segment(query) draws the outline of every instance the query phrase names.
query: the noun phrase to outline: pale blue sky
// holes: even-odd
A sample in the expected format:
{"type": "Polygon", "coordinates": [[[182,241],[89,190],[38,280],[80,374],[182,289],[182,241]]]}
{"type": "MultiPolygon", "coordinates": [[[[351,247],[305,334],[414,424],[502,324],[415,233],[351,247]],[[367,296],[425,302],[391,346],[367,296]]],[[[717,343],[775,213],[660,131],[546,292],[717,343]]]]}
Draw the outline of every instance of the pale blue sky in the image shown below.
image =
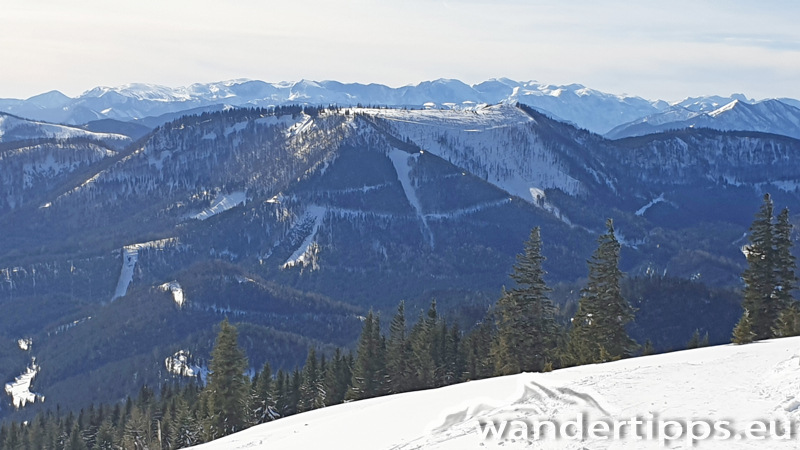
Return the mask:
{"type": "Polygon", "coordinates": [[[135,1],[97,0],[0,0],[0,97],[23,98],[57,88],[71,97],[95,86],[143,82],[173,86],[243,77],[268,81],[334,79],[346,82],[373,82],[396,86],[439,78],[457,78],[470,84],[497,76],[559,84],[580,83],[599,90],[672,100],[690,96],[741,92],[751,97],[800,97],[800,4],[795,0],[690,0],[651,1],[583,0],[354,0],[350,1],[316,0],[271,1],[267,0],[139,0],[135,1]]]}

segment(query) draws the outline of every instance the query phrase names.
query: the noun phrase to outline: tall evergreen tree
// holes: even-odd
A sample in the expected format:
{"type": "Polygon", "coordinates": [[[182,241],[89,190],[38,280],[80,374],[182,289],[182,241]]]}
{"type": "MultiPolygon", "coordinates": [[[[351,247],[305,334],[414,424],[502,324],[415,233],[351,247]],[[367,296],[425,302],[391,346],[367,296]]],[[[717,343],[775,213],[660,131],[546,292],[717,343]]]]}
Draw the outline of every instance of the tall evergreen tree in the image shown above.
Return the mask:
{"type": "Polygon", "coordinates": [[[566,362],[573,364],[583,364],[608,361],[628,356],[638,347],[628,335],[625,326],[635,318],[633,308],[621,294],[620,281],[624,274],[619,270],[620,245],[615,236],[612,219],[608,219],[606,224],[607,232],[598,238],[598,247],[588,262],[589,270],[589,279],[587,285],[582,291],[577,312],[573,318],[565,358],[566,362]]]}
{"type": "Polygon", "coordinates": [[[358,346],[358,355],[352,373],[352,385],[346,398],[355,400],[375,397],[383,393],[385,374],[385,342],[380,333],[380,319],[370,311],[365,320],[358,346]]]}
{"type": "Polygon", "coordinates": [[[756,340],[764,339],[772,337],[772,329],[775,324],[780,312],[780,306],[778,298],[774,295],[777,282],[777,275],[774,245],[773,204],[769,194],[765,194],[762,205],[755,217],[750,229],[749,244],[746,248],[746,256],[748,263],[748,267],[742,275],[745,285],[743,301],[743,307],[750,323],[752,331],[756,340]]]}
{"type": "Polygon", "coordinates": [[[390,329],[390,336],[387,344],[386,363],[386,391],[391,394],[397,393],[408,392],[413,388],[411,372],[409,364],[410,356],[410,348],[407,336],[404,302],[400,301],[397,311],[391,322],[390,329]]]}
{"type": "Polygon", "coordinates": [[[209,381],[206,390],[209,417],[206,422],[206,431],[211,439],[221,437],[243,429],[247,426],[246,404],[249,384],[245,372],[247,368],[247,360],[243,350],[238,345],[238,334],[236,328],[225,319],[220,326],[209,367],[209,381]]]}
{"type": "Polygon", "coordinates": [[[300,407],[302,411],[307,411],[324,407],[325,405],[325,393],[323,381],[323,374],[320,367],[319,361],[316,356],[316,351],[312,345],[309,351],[303,371],[303,379],[301,389],[301,398],[300,407]]]}
{"type": "Polygon", "coordinates": [[[255,382],[253,415],[256,423],[259,424],[274,420],[280,417],[276,409],[276,404],[273,395],[273,386],[272,371],[269,362],[266,361],[255,382]]]}
{"type": "Polygon", "coordinates": [[[796,273],[797,266],[796,259],[792,253],[793,242],[791,237],[793,229],[788,208],[784,208],[778,216],[775,224],[773,237],[775,250],[775,297],[781,310],[785,310],[795,303],[792,292],[797,289],[797,285],[798,279],[796,273]]]}

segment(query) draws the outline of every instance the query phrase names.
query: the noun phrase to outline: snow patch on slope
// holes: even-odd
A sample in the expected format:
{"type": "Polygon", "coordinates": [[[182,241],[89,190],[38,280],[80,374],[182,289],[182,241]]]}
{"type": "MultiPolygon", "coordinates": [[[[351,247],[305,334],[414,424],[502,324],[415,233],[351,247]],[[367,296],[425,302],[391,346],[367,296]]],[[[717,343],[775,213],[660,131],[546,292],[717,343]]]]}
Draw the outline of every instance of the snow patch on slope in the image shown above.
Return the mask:
{"type": "Polygon", "coordinates": [[[180,350],[165,360],[165,365],[167,372],[181,376],[190,377],[194,377],[200,374],[204,379],[208,370],[192,362],[192,354],[187,350],[180,350]]]}
{"type": "Polygon", "coordinates": [[[635,212],[635,215],[639,216],[643,216],[644,213],[651,207],[658,203],[665,201],[664,197],[664,193],[663,192],[660,196],[654,199],[647,204],[645,205],[635,212]]]}
{"type": "Polygon", "coordinates": [[[132,281],[136,264],[138,260],[139,250],[152,248],[157,249],[162,249],[170,244],[178,241],[174,238],[160,240],[130,245],[123,247],[122,252],[123,260],[123,264],[118,282],[112,301],[118,298],[126,295],[129,286],[132,281]]]}
{"type": "Polygon", "coordinates": [[[420,154],[411,154],[401,150],[393,148],[388,154],[388,156],[392,162],[407,199],[409,203],[415,211],[421,223],[422,227],[423,233],[430,246],[434,248],[434,240],[433,235],[429,227],[418,198],[416,192],[415,188],[411,180],[410,173],[412,164],[418,161],[420,154]]]}
{"type": "Polygon", "coordinates": [[[365,109],[358,112],[386,120],[398,136],[413,142],[423,149],[452,163],[482,178],[500,188],[531,203],[542,206],[536,194],[547,189],[557,189],[574,196],[585,192],[584,186],[568,173],[568,169],[555,153],[541,144],[536,129],[534,119],[517,108],[509,105],[497,105],[468,110],[401,110],[365,109]]]}
{"type": "Polygon", "coordinates": [[[19,339],[17,342],[19,348],[24,351],[27,351],[31,349],[33,341],[32,338],[26,338],[24,339],[19,339]]]}
{"type": "Polygon", "coordinates": [[[241,204],[246,204],[246,192],[242,191],[238,191],[228,194],[218,194],[210,206],[199,213],[190,216],[190,219],[205,220],[241,204]]]}
{"type": "Polygon", "coordinates": [[[33,380],[39,371],[41,366],[36,365],[35,358],[33,358],[31,364],[24,373],[17,377],[14,382],[5,384],[5,392],[12,397],[12,404],[18,409],[23,407],[28,403],[33,403],[38,400],[44,401],[44,396],[35,393],[30,390],[31,385],[33,380]]]}
{"type": "Polygon", "coordinates": [[[301,244],[281,267],[285,269],[291,268],[296,266],[305,267],[310,265],[314,271],[317,267],[316,259],[319,252],[319,247],[315,241],[317,233],[327,212],[327,208],[315,205],[310,205],[307,210],[303,221],[312,220],[313,224],[310,232],[305,238],[301,244]]]}
{"type": "Polygon", "coordinates": [[[180,284],[176,281],[170,281],[172,282],[165,283],[159,286],[159,289],[165,292],[171,292],[174,300],[176,304],[181,308],[185,302],[184,292],[180,284]]]}

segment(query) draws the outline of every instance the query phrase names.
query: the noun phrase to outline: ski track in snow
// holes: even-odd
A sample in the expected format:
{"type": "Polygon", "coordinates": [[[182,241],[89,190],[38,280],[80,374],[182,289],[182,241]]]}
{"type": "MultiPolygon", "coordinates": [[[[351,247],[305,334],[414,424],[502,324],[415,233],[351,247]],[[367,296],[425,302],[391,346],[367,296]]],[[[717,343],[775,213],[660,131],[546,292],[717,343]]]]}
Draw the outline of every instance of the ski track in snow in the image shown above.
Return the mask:
{"type": "Polygon", "coordinates": [[[423,234],[432,248],[434,247],[434,240],[433,235],[429,227],[418,198],[415,189],[411,180],[410,175],[412,161],[416,162],[421,154],[411,154],[401,150],[393,148],[388,154],[388,156],[392,162],[407,199],[409,203],[415,211],[421,223],[423,234]]]}
{"type": "MultiPolygon", "coordinates": [[[[730,420],[733,430],[741,432],[749,421],[800,419],[800,338],[785,338],[739,346],[729,345],[703,348],[558,370],[548,373],[522,374],[469,382],[447,387],[357,401],[303,413],[258,426],[197,447],[201,450],[241,450],[261,447],[276,450],[328,448],[359,450],[567,449],[573,450],[693,448],[682,438],[665,447],[657,440],[634,440],[631,433],[621,439],[573,441],[549,439],[533,443],[510,436],[483,442],[476,427],[478,420],[574,420],[579,412],[590,420],[609,419],[626,422],[632,417],[649,418],[656,414],[660,420],[730,420]]],[[[693,447],[710,450],[769,449],[797,449],[796,436],[788,441],[757,441],[748,439],[704,440],[693,447]]]]}

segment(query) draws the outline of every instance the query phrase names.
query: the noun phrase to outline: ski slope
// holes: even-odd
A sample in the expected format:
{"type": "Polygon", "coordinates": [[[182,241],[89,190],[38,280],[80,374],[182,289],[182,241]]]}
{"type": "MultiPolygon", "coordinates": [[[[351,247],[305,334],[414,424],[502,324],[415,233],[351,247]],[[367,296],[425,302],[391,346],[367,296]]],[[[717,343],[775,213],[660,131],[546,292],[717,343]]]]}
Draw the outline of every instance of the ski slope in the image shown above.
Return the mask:
{"type": "MultiPolygon", "coordinates": [[[[266,448],[272,450],[327,449],[368,450],[455,449],[654,449],[658,448],[745,449],[758,448],[787,449],[800,447],[800,435],[787,440],[754,440],[742,434],[748,421],[783,421],[800,419],[800,338],[788,338],[737,346],[718,346],[560,370],[549,373],[523,374],[471,382],[439,389],[396,395],[339,405],[281,419],[196,447],[202,450],[227,450],[266,448]],[[626,420],[638,416],[659,424],[669,420],[692,420],[729,421],[731,432],[728,439],[708,439],[697,442],[691,447],[684,436],[672,441],[659,442],[656,431],[650,441],[644,429],[637,433],[645,439],[635,441],[634,434],[620,427],[620,438],[596,439],[589,437],[581,442],[543,436],[538,442],[512,438],[483,440],[476,425],[477,420],[576,420],[577,413],[583,413],[587,420],[626,420]]],[[[702,427],[696,427],[695,436],[702,436],[702,427]]],[[[667,434],[676,430],[667,427],[667,434]]]]}

